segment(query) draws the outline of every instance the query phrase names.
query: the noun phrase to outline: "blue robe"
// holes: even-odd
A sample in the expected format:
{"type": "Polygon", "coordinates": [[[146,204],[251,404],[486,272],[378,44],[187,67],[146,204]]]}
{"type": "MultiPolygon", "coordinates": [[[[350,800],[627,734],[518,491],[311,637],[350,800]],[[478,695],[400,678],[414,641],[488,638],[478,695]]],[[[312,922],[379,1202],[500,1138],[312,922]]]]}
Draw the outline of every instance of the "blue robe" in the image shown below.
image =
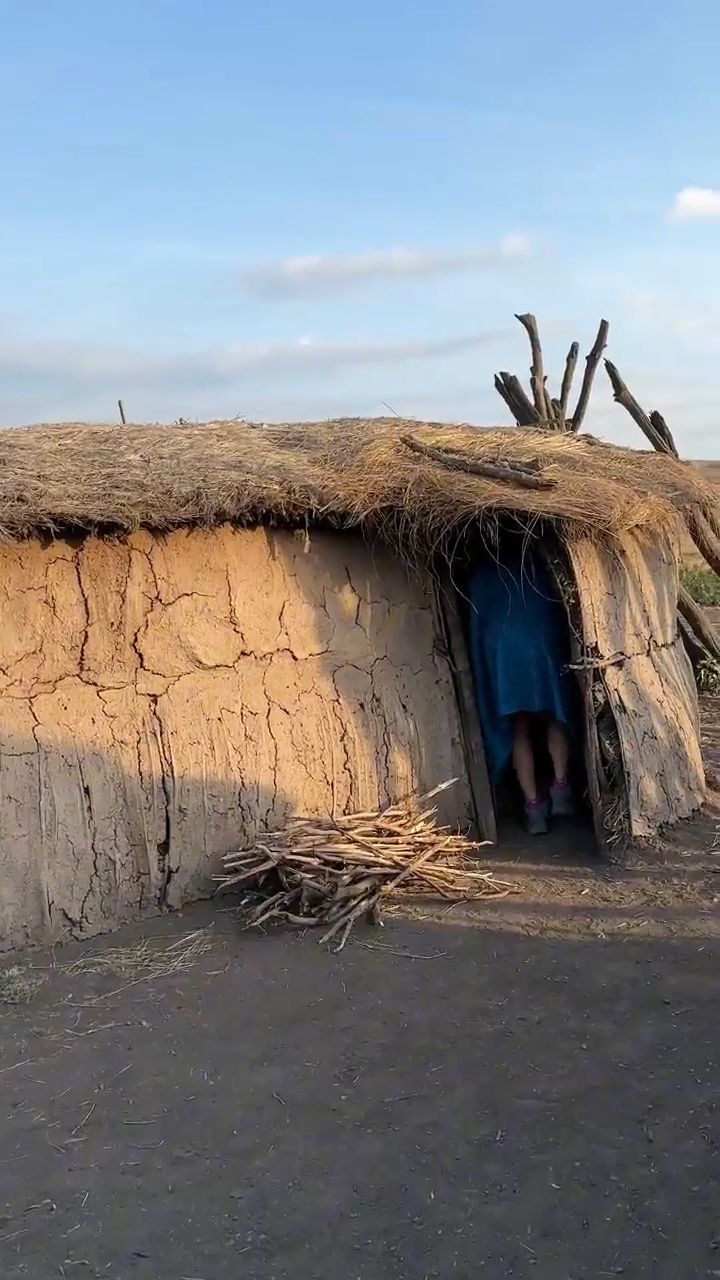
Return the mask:
{"type": "Polygon", "coordinates": [[[469,582],[471,657],[479,712],[491,778],[496,783],[508,765],[512,752],[513,732],[512,717],[520,712],[545,714],[573,729],[577,692],[574,676],[568,669],[570,656],[567,614],[545,562],[526,548],[497,560],[485,558],[471,574],[469,582]]]}

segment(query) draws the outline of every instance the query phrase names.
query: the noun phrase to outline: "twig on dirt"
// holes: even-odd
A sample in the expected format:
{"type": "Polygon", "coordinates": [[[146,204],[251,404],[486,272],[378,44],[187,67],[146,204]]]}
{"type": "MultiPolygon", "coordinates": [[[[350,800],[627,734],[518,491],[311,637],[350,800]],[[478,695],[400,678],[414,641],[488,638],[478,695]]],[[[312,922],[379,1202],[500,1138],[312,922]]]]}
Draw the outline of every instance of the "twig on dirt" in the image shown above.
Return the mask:
{"type": "Polygon", "coordinates": [[[189,971],[198,960],[212,948],[212,925],[202,929],[198,929],[164,946],[155,946],[150,940],[144,940],[132,946],[89,953],[61,968],[61,972],[69,977],[91,974],[128,977],[129,981],[114,990],[102,993],[82,1003],[84,1007],[91,1007],[110,999],[139,984],[165,978],[189,971]]]}
{"type": "Polygon", "coordinates": [[[429,954],[414,953],[394,948],[387,944],[380,943],[364,942],[358,939],[354,944],[369,950],[376,951],[380,950],[398,957],[416,960],[433,960],[447,956],[450,953],[446,951],[440,951],[429,954]]]}
{"type": "Polygon", "coordinates": [[[84,1126],[90,1118],[96,1109],[96,1103],[93,1102],[87,1113],[75,1128],[71,1132],[71,1136],[74,1137],[84,1126]]]}
{"type": "Polygon", "coordinates": [[[55,1202],[48,1198],[47,1198],[37,1203],[34,1203],[26,1207],[24,1211],[25,1214],[35,1211],[47,1208],[51,1214],[55,1214],[57,1211],[57,1206],[55,1202]]]}
{"type": "Polygon", "coordinates": [[[80,1038],[91,1036],[110,1030],[128,1025],[120,1022],[112,1022],[92,1027],[82,1031],[69,1028],[64,1031],[49,1035],[48,1038],[52,1040],[61,1041],[67,1037],[80,1038]]]}

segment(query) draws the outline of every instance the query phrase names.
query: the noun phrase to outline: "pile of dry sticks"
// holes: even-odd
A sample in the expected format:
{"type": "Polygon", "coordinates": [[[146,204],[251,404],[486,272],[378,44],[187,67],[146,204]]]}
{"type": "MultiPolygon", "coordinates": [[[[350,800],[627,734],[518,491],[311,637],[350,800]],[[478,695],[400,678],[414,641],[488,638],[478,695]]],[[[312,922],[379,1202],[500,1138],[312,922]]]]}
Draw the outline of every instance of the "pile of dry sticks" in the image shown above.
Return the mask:
{"type": "Polygon", "coordinates": [[[413,796],[380,812],[361,812],[336,818],[294,818],[284,830],[269,833],[252,850],[230,853],[224,859],[225,874],[218,878],[221,889],[242,885],[262,892],[264,898],[250,913],[248,923],[255,926],[277,919],[303,927],[325,927],[320,943],[337,939],[336,949],[341,951],[356,920],[365,917],[380,924],[380,902],[403,895],[410,897],[427,896],[457,901],[507,896],[512,886],[496,879],[491,871],[480,869],[470,856],[481,846],[467,837],[437,823],[437,808],[429,802],[457,780],[453,778],[423,796],[413,796]]]}

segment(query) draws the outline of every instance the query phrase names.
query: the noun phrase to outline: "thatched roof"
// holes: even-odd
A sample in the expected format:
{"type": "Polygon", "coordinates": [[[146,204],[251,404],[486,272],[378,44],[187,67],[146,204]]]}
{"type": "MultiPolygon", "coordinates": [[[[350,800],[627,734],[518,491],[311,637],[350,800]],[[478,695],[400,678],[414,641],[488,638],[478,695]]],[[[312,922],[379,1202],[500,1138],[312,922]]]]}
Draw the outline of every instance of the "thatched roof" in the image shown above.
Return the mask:
{"type": "Polygon", "coordinates": [[[70,528],[127,531],[143,526],[158,529],[226,521],[287,523],[331,521],[348,526],[361,524],[393,536],[436,540],[478,518],[509,511],[529,520],[541,516],[563,524],[567,532],[614,533],[635,526],[668,527],[685,508],[711,509],[714,492],[692,466],[658,454],[632,451],[595,442],[592,438],[512,428],[484,429],[389,419],[351,420],[258,427],[239,422],[168,426],[56,425],[0,430],[0,537],[17,538],[41,531],[56,532],[70,528]],[[404,436],[484,464],[498,460],[528,467],[545,487],[529,488],[511,479],[495,479],[450,468],[407,447],[404,436]]]}

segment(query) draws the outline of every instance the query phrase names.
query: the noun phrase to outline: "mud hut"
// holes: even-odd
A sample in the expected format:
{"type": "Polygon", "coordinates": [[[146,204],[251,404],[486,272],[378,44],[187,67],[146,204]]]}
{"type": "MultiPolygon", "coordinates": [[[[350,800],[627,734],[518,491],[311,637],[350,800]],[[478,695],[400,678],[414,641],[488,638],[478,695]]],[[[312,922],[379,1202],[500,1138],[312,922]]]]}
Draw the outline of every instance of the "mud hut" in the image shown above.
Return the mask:
{"type": "Polygon", "coordinates": [[[446,794],[446,817],[495,839],[496,825],[465,646],[459,571],[470,540],[508,519],[542,542],[562,586],[584,705],[587,782],[598,839],[647,836],[698,807],[704,790],[694,683],[677,624],[679,526],[689,514],[708,515],[714,498],[696,471],[673,458],[610,447],[586,437],[517,429],[486,430],[383,419],[265,427],[236,422],[174,427],[41,426],[0,431],[0,578],[3,606],[0,634],[0,941],[5,945],[93,932],[207,894],[222,855],[296,812],[324,813],[374,807],[457,775],[460,783],[446,794]]]}

